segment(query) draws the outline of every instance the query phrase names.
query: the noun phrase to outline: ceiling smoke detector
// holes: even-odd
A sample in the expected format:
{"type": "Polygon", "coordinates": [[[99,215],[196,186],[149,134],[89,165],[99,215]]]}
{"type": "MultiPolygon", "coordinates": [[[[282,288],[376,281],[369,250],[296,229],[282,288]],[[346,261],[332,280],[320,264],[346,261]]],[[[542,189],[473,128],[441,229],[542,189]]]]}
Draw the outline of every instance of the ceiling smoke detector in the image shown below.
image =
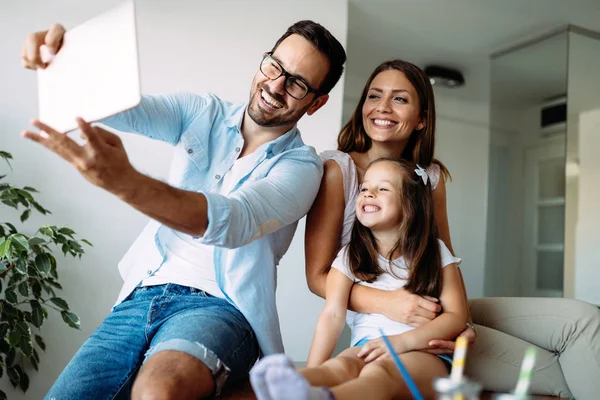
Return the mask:
{"type": "Polygon", "coordinates": [[[432,86],[441,86],[453,88],[462,86],[465,82],[464,77],[461,72],[457,70],[439,66],[433,65],[425,67],[424,72],[429,76],[432,86]]]}

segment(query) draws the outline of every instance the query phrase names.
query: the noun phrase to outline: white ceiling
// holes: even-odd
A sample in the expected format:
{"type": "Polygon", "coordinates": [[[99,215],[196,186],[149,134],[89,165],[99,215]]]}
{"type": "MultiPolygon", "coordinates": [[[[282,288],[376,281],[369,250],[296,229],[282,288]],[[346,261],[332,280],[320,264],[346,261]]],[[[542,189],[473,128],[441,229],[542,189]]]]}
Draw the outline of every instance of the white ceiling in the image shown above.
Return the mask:
{"type": "MultiPolygon", "coordinates": [[[[348,50],[348,73],[364,81],[380,62],[394,58],[406,59],[422,67],[429,64],[437,64],[456,68],[462,71],[466,80],[466,86],[456,89],[442,89],[441,91],[466,101],[489,101],[489,56],[523,41],[535,38],[567,24],[575,25],[591,30],[600,31],[600,0],[349,0],[348,50]]],[[[547,77],[540,76],[538,67],[522,67],[519,74],[532,74],[532,78],[539,77],[543,82],[530,82],[529,90],[543,88],[544,93],[535,93],[534,98],[555,92],[557,88],[548,88],[545,82],[556,82],[556,75],[563,73],[557,67],[563,64],[554,62],[560,55],[546,46],[533,57],[524,50],[520,55],[511,57],[515,63],[512,68],[531,60],[539,60],[543,57],[548,57],[548,63],[554,67],[547,77]]],[[[349,96],[353,97],[358,89],[350,87],[349,96]]]]}

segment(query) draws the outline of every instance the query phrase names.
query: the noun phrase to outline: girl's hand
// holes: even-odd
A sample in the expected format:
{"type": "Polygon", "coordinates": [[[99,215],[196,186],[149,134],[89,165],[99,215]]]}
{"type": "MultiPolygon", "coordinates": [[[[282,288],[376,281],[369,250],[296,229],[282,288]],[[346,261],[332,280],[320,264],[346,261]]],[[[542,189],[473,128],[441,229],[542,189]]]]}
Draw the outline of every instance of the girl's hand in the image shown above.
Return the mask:
{"type": "MultiPolygon", "coordinates": [[[[430,348],[423,350],[429,353],[437,355],[444,354],[453,354],[455,346],[455,341],[437,340],[431,340],[429,343],[430,348]]],[[[475,330],[470,327],[468,327],[458,336],[462,336],[467,338],[469,345],[471,345],[475,342],[476,336],[475,330]]]]}
{"type": "Polygon", "coordinates": [[[381,303],[392,305],[381,311],[387,317],[395,321],[400,322],[415,327],[421,326],[429,322],[435,318],[441,310],[438,299],[428,296],[420,296],[409,292],[402,288],[391,291],[383,291],[383,295],[387,298],[381,303]]]}
{"type": "MultiPolygon", "coordinates": [[[[388,349],[383,339],[379,338],[380,339],[371,340],[364,345],[362,347],[358,354],[358,358],[363,358],[364,362],[367,363],[374,361],[380,360],[386,358],[390,356],[388,349]]],[[[403,349],[403,344],[400,338],[396,336],[390,336],[388,338],[393,347],[395,352],[398,354],[405,352],[403,349]]]]}

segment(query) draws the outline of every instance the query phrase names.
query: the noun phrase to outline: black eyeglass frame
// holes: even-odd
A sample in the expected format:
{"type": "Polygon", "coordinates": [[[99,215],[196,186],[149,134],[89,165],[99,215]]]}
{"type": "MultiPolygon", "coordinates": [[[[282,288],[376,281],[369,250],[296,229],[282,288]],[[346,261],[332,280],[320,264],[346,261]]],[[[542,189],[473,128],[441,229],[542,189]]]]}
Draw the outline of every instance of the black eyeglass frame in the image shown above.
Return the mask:
{"type": "Polygon", "coordinates": [[[319,97],[320,93],[319,89],[313,89],[305,80],[286,71],[280,63],[272,56],[273,52],[265,52],[261,61],[259,68],[260,72],[266,77],[271,80],[275,80],[280,78],[281,76],[285,76],[284,89],[291,97],[297,100],[301,100],[305,98],[309,93],[315,93],[315,97],[319,97]],[[306,93],[302,97],[298,98],[289,92],[287,83],[289,78],[293,78],[293,79],[298,81],[305,85],[307,89],[306,93]],[[271,78],[261,70],[264,63],[267,58],[270,58],[281,70],[280,74],[275,78],[271,78]]]}

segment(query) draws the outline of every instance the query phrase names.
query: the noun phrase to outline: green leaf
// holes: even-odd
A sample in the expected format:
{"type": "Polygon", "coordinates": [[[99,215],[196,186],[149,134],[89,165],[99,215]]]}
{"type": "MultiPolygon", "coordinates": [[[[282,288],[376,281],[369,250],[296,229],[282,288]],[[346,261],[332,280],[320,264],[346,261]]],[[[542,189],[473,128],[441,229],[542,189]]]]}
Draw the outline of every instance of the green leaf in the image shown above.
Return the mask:
{"type": "Polygon", "coordinates": [[[14,360],[16,355],[16,351],[14,347],[10,348],[7,354],[6,361],[6,365],[9,367],[13,365],[14,364],[14,360]]]}
{"type": "Polygon", "coordinates": [[[29,358],[32,356],[33,349],[32,344],[31,337],[22,336],[19,345],[19,347],[25,356],[29,358]]]}
{"type": "Polygon", "coordinates": [[[17,230],[14,225],[10,224],[12,223],[5,222],[5,225],[9,227],[10,233],[11,234],[17,233],[17,230]]]}
{"type": "Polygon", "coordinates": [[[31,335],[31,330],[29,326],[26,322],[22,321],[18,321],[16,324],[16,328],[23,336],[30,337],[31,335]]]}
{"type": "Polygon", "coordinates": [[[29,386],[29,378],[26,372],[21,370],[20,373],[20,377],[19,386],[23,392],[26,392],[28,390],[29,386]]]}
{"type": "Polygon", "coordinates": [[[11,241],[9,240],[2,240],[4,241],[0,242],[0,258],[8,257],[7,256],[11,248],[11,241]]]}
{"type": "Polygon", "coordinates": [[[40,228],[39,231],[42,235],[52,238],[54,237],[54,233],[52,229],[48,226],[44,226],[40,228]]]}
{"type": "Polygon", "coordinates": [[[17,367],[8,367],[7,370],[7,374],[12,385],[12,386],[16,388],[20,380],[20,376],[16,368],[17,367]]]}
{"type": "Polygon", "coordinates": [[[29,286],[27,282],[25,281],[24,281],[20,283],[18,287],[19,292],[22,296],[27,297],[29,296],[29,286]]]}
{"type": "Polygon", "coordinates": [[[5,292],[5,297],[8,302],[14,304],[18,302],[17,296],[13,289],[7,289],[5,292]]]}
{"type": "Polygon", "coordinates": [[[4,339],[9,329],[9,324],[5,322],[4,322],[0,324],[0,339],[4,339]]]}
{"type": "Polygon", "coordinates": [[[39,282],[40,281],[34,281],[31,285],[31,287],[34,297],[39,298],[41,297],[42,293],[41,294],[42,288],[39,282]]]}
{"type": "Polygon", "coordinates": [[[61,315],[65,323],[66,323],[71,327],[76,329],[80,329],[80,322],[79,317],[75,314],[71,312],[65,311],[61,311],[61,315]]]}
{"type": "Polygon", "coordinates": [[[24,190],[35,193],[39,193],[36,189],[28,186],[26,186],[22,189],[24,190]]]}
{"type": "Polygon", "coordinates": [[[66,227],[62,227],[64,228],[59,229],[59,233],[66,235],[70,237],[74,237],[73,236],[76,232],[66,227]]]}
{"type": "Polygon", "coordinates": [[[22,277],[27,275],[27,267],[26,260],[22,259],[18,259],[16,262],[15,267],[16,271],[19,272],[19,279],[23,278],[22,277]]]}
{"type": "Polygon", "coordinates": [[[47,282],[54,287],[62,290],[62,286],[59,282],[52,278],[48,278],[50,279],[47,279],[47,282]]]}
{"type": "Polygon", "coordinates": [[[0,391],[0,400],[7,400],[7,396],[5,392],[1,390],[0,391]]]}
{"type": "Polygon", "coordinates": [[[93,247],[93,244],[88,241],[89,240],[83,239],[81,241],[86,244],[92,247],[93,247]]]}
{"type": "Polygon", "coordinates": [[[8,206],[13,208],[18,209],[18,204],[11,200],[1,200],[2,203],[8,206]]]}
{"type": "Polygon", "coordinates": [[[6,175],[0,175],[0,180],[6,177],[8,175],[4,174],[6,175]]]}
{"type": "Polygon", "coordinates": [[[38,335],[35,335],[35,340],[39,347],[40,347],[44,352],[46,347],[42,337],[38,335]]]}
{"type": "Polygon", "coordinates": [[[11,304],[5,301],[0,300],[3,308],[3,312],[7,317],[11,317],[12,319],[20,317],[17,309],[11,304]]]}
{"type": "Polygon", "coordinates": [[[44,313],[43,313],[41,305],[37,301],[31,300],[30,303],[32,310],[32,322],[35,327],[40,328],[43,323],[44,319],[44,313]]]}
{"type": "Polygon", "coordinates": [[[4,159],[12,170],[12,168],[10,164],[9,160],[13,158],[11,154],[5,151],[0,151],[0,158],[4,159]]]}
{"type": "Polygon", "coordinates": [[[47,243],[47,241],[41,238],[37,237],[31,237],[29,240],[29,244],[30,246],[34,246],[43,244],[47,243]]]}
{"type": "Polygon", "coordinates": [[[16,330],[14,330],[10,332],[10,333],[7,340],[10,346],[14,347],[18,345],[20,342],[22,336],[21,333],[16,330]]]}
{"type": "Polygon", "coordinates": [[[68,304],[64,299],[57,297],[53,297],[49,300],[63,310],[68,310],[69,308],[68,304]]]}
{"type": "Polygon", "coordinates": [[[39,355],[36,349],[34,349],[33,348],[32,359],[39,363],[40,360],[39,355]]]}
{"type": "Polygon", "coordinates": [[[29,218],[31,211],[32,210],[28,209],[21,214],[20,218],[21,222],[23,222],[27,220],[29,218]]]}
{"type": "Polygon", "coordinates": [[[33,367],[37,372],[39,369],[38,365],[39,361],[37,361],[34,359],[30,359],[30,361],[33,367]]]}
{"type": "Polygon", "coordinates": [[[50,258],[47,253],[38,253],[35,258],[35,264],[39,271],[43,272],[44,274],[49,275],[51,270],[51,262],[50,258]]]}
{"type": "Polygon", "coordinates": [[[9,238],[11,241],[14,247],[17,251],[24,252],[28,252],[30,249],[29,245],[28,240],[24,235],[20,234],[12,234],[9,238]]]}
{"type": "Polygon", "coordinates": [[[31,206],[32,204],[34,208],[43,215],[50,214],[51,214],[51,212],[43,207],[38,203],[34,201],[31,201],[31,206]]]}
{"type": "Polygon", "coordinates": [[[30,202],[34,202],[35,200],[32,195],[28,192],[24,190],[20,189],[16,189],[16,192],[23,198],[30,202]]]}

